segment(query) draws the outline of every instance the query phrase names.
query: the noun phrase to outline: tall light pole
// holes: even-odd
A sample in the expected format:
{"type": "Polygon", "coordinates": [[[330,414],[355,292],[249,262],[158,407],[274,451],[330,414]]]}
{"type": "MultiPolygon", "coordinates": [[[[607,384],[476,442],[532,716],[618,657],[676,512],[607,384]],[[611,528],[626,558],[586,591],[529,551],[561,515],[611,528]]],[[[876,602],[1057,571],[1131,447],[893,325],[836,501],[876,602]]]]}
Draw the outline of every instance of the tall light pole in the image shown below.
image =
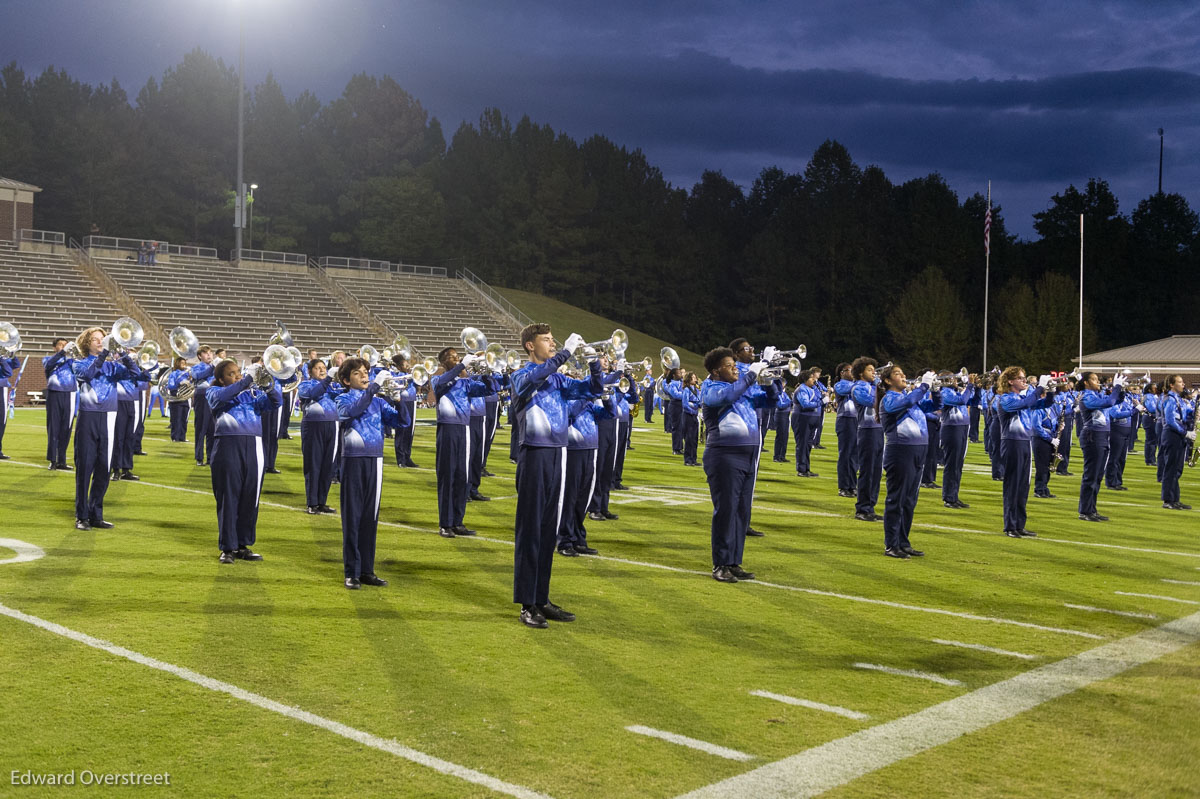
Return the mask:
{"type": "Polygon", "coordinates": [[[1162,182],[1163,164],[1164,130],[1159,127],[1158,132],[1160,139],[1160,158],[1159,165],[1158,188],[1158,194],[1162,195],[1162,182]]]}
{"type": "Polygon", "coordinates": [[[242,246],[242,230],[245,224],[246,205],[245,200],[245,185],[243,181],[244,159],[244,59],[245,43],[244,8],[239,3],[239,67],[238,71],[239,83],[237,137],[237,180],[236,185],[237,197],[235,213],[235,259],[240,261],[242,246]]]}
{"type": "Polygon", "coordinates": [[[249,230],[249,249],[253,249],[253,214],[254,192],[258,187],[258,184],[252,183],[249,187],[250,190],[248,202],[249,230]]]}

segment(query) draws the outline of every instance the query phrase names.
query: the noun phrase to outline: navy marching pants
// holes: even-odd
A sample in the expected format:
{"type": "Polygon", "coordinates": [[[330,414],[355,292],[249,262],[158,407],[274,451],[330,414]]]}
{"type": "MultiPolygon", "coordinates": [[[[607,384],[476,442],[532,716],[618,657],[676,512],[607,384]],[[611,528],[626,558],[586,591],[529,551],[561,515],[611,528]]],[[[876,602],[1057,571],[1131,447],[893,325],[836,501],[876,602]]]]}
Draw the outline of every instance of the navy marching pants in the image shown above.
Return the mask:
{"type": "Polygon", "coordinates": [[[598,451],[594,449],[567,449],[566,476],[564,486],[563,511],[561,515],[557,536],[557,546],[561,548],[567,546],[586,546],[586,531],[584,523],[587,511],[597,484],[597,467],[598,451]]]}
{"type": "Polygon", "coordinates": [[[256,540],[256,528],[264,465],[263,443],[261,436],[223,436],[216,437],[211,457],[211,477],[216,506],[220,551],[229,552],[252,546],[256,540]]]}
{"type": "Polygon", "coordinates": [[[812,434],[812,443],[813,447],[820,445],[821,438],[826,414],[825,414],[823,408],[815,421],[812,434]]]}
{"type": "Polygon", "coordinates": [[[114,454],[111,468],[125,470],[133,468],[133,438],[136,425],[138,410],[136,402],[128,400],[119,400],[116,421],[113,446],[114,454]]]}
{"type": "Polygon", "coordinates": [[[940,458],[940,433],[942,426],[940,421],[932,421],[927,419],[927,427],[929,439],[923,474],[923,483],[936,483],[938,465],[940,458]]]}
{"type": "Polygon", "coordinates": [[[518,495],[515,522],[514,585],[513,602],[523,605],[545,604],[549,602],[549,587],[557,534],[563,513],[567,454],[566,447],[539,447],[521,446],[516,471],[516,483],[518,495]]]}
{"type": "Polygon", "coordinates": [[[105,494],[109,485],[113,454],[113,446],[117,411],[79,411],[74,442],[75,480],[75,511],[77,520],[90,521],[103,520],[103,503],[105,494]]]}
{"type": "Polygon", "coordinates": [[[991,442],[988,452],[990,459],[992,479],[1003,479],[1004,475],[1003,459],[1001,450],[1002,444],[1002,435],[1000,418],[998,413],[992,413],[984,431],[985,439],[991,442]]]}
{"type": "Polygon", "coordinates": [[[857,489],[858,455],[857,451],[858,427],[857,419],[852,416],[840,416],[836,417],[835,430],[838,441],[838,459],[837,466],[839,491],[855,492],[857,489]]]}
{"type": "Polygon", "coordinates": [[[632,415],[630,418],[623,420],[617,419],[617,443],[613,474],[612,487],[622,483],[623,471],[626,455],[626,451],[629,447],[632,427],[632,415]]]}
{"type": "Polygon", "coordinates": [[[295,392],[284,392],[282,395],[282,402],[279,417],[279,424],[276,437],[282,439],[290,437],[289,428],[292,411],[294,407],[295,396],[295,392]]]}
{"type": "Polygon", "coordinates": [[[484,431],[484,437],[482,451],[482,469],[486,469],[492,443],[499,425],[499,412],[500,404],[498,400],[490,400],[485,402],[484,431]]]}
{"type": "Polygon", "coordinates": [[[1158,456],[1158,462],[1162,469],[1163,476],[1161,488],[1161,498],[1163,503],[1180,503],[1180,491],[1179,482],[1183,471],[1187,440],[1172,429],[1164,429],[1159,438],[1160,449],[1158,456]]]}
{"type": "Polygon", "coordinates": [[[1084,459],[1084,466],[1081,481],[1078,511],[1080,515],[1097,514],[1097,496],[1109,452],[1110,444],[1108,431],[1090,431],[1084,432],[1080,439],[1080,443],[1084,459]]]}
{"type": "Polygon", "coordinates": [[[1002,439],[1000,458],[1003,463],[1003,515],[1005,531],[1023,531],[1026,526],[1031,456],[1031,445],[1029,441],[1013,439],[1002,439]]]}
{"type": "Polygon", "coordinates": [[[170,421],[171,441],[186,442],[187,427],[190,405],[189,401],[185,400],[183,401],[171,401],[168,403],[170,415],[169,420],[170,421]]]}
{"type": "Polygon", "coordinates": [[[1034,492],[1035,496],[1045,497],[1049,495],[1049,484],[1054,448],[1050,442],[1040,437],[1033,437],[1032,442],[1032,456],[1034,467],[1034,492]]]}
{"type": "Polygon", "coordinates": [[[514,414],[513,407],[513,403],[510,402],[508,416],[508,426],[510,438],[510,460],[516,463],[519,453],[520,432],[519,429],[519,418],[514,414]]]}
{"type": "Polygon", "coordinates": [[[887,489],[883,523],[886,548],[901,548],[909,546],[909,536],[918,499],[927,445],[892,445],[884,448],[883,467],[887,474],[887,489]]]}
{"type": "Polygon", "coordinates": [[[1060,445],[1058,449],[1063,458],[1057,462],[1056,473],[1065,475],[1068,471],[1071,450],[1073,419],[1067,419],[1064,425],[1063,430],[1060,436],[1060,445]]]}
{"type": "Polygon", "coordinates": [[[327,504],[328,495],[332,481],[339,423],[335,421],[308,421],[302,418],[300,434],[305,488],[306,506],[312,507],[327,504]]]}
{"type": "MultiPolygon", "coordinates": [[[[609,513],[609,501],[613,474],[616,442],[616,419],[597,419],[598,441],[596,469],[597,474],[596,487],[587,510],[592,512],[609,513]]],[[[677,423],[677,428],[682,436],[683,418],[677,423]]]]}
{"type": "Polygon", "coordinates": [[[974,443],[979,443],[979,431],[980,409],[979,405],[970,405],[968,409],[969,423],[969,431],[968,436],[970,441],[974,443]]]}
{"type": "Polygon", "coordinates": [[[11,402],[12,388],[5,386],[0,388],[0,453],[3,452],[2,446],[7,423],[9,402],[11,402]]]}
{"type": "Polygon", "coordinates": [[[1144,458],[1145,464],[1151,466],[1156,465],[1156,456],[1159,443],[1159,439],[1156,422],[1155,418],[1148,414],[1144,414],[1142,419],[1142,423],[1145,433],[1144,458]]]}
{"type": "Polygon", "coordinates": [[[780,423],[780,417],[778,417],[775,426],[776,435],[774,440],[773,455],[774,460],[779,461],[783,461],[787,460],[787,452],[791,434],[791,426],[789,422],[780,423]]]}
{"type": "Polygon", "coordinates": [[[397,465],[406,466],[412,462],[411,454],[416,418],[416,400],[409,400],[402,403],[408,406],[409,418],[414,422],[406,427],[397,428],[394,433],[394,449],[397,465]]]}
{"type": "MultiPolygon", "coordinates": [[[[1156,419],[1155,428],[1156,426],[1156,435],[1160,448],[1165,444],[1166,436],[1170,435],[1170,430],[1162,423],[1161,419],[1156,419]]],[[[1156,480],[1162,484],[1164,467],[1161,450],[1156,462],[1156,480]]]]}
{"type": "Polygon", "coordinates": [[[654,400],[655,399],[653,386],[643,390],[642,396],[642,400],[644,408],[644,418],[647,423],[653,422],[654,400]]]}
{"type": "Polygon", "coordinates": [[[374,575],[374,568],[383,466],[383,461],[381,457],[348,457],[343,460],[339,497],[343,537],[343,560],[345,577],[359,579],[364,575],[374,575]]]}
{"type": "Polygon", "coordinates": [[[667,416],[671,419],[670,426],[671,424],[672,450],[673,454],[680,454],[683,448],[682,439],[682,400],[671,399],[669,403],[667,411],[667,416]]]}
{"type": "MultiPolygon", "coordinates": [[[[195,460],[202,462],[210,462],[214,443],[214,423],[211,409],[207,401],[205,389],[204,393],[197,391],[194,395],[195,399],[194,450],[195,460]]],[[[267,468],[274,468],[274,455],[272,454],[267,461],[267,468]]],[[[276,409],[274,418],[278,420],[278,409],[276,409]]],[[[272,435],[268,437],[273,441],[276,437],[272,435]]]]}
{"type": "Polygon", "coordinates": [[[939,440],[944,467],[942,489],[942,502],[955,502],[959,500],[959,493],[968,440],[968,425],[941,425],[939,440]]]}
{"type": "Polygon", "coordinates": [[[469,444],[468,479],[468,493],[477,492],[481,484],[482,475],[485,427],[485,420],[483,416],[470,416],[468,428],[469,444]]]}
{"type": "Polygon", "coordinates": [[[746,534],[750,521],[753,492],[760,446],[738,447],[709,446],[704,450],[703,463],[713,505],[711,537],[713,567],[741,565],[746,534]]]}
{"type": "MultiPolygon", "coordinates": [[[[697,414],[690,414],[685,412],[681,414],[684,465],[698,464],[697,455],[698,449],[699,419],[697,414]]],[[[776,446],[778,447],[778,433],[776,446]]],[[[784,445],[786,451],[786,439],[784,445]]]]}
{"type": "Polygon", "coordinates": [[[815,418],[809,414],[801,413],[792,413],[789,418],[795,443],[795,457],[797,474],[803,474],[810,471],[810,459],[812,444],[812,431],[815,418]]]}
{"type": "MultiPolygon", "coordinates": [[[[263,466],[264,470],[271,470],[276,468],[276,464],[278,449],[278,438],[277,433],[280,415],[280,408],[275,408],[262,413],[262,421],[263,466]]],[[[197,457],[199,460],[199,441],[197,441],[197,457]]]]}
{"type": "Polygon", "coordinates": [[[137,416],[135,422],[135,426],[132,438],[132,450],[135,455],[143,451],[143,440],[145,429],[145,422],[148,416],[149,391],[139,391],[137,403],[137,416]]]}
{"type": "Polygon", "coordinates": [[[76,392],[49,390],[45,393],[47,398],[46,412],[47,434],[47,461],[56,464],[65,464],[67,449],[75,416],[76,392]]]}
{"type": "Polygon", "coordinates": [[[1113,423],[1110,429],[1110,449],[1104,475],[1105,486],[1109,488],[1115,488],[1123,485],[1123,475],[1133,430],[1132,426],[1123,426],[1113,423]]]}
{"type": "Polygon", "coordinates": [[[464,518],[469,487],[470,439],[467,425],[449,424],[437,424],[436,433],[436,450],[435,467],[437,479],[439,527],[448,528],[461,525],[464,518]]]}
{"type": "Polygon", "coordinates": [[[877,502],[883,466],[884,433],[881,427],[858,428],[858,454],[860,466],[856,489],[857,493],[856,513],[867,514],[873,513],[877,502]]]}

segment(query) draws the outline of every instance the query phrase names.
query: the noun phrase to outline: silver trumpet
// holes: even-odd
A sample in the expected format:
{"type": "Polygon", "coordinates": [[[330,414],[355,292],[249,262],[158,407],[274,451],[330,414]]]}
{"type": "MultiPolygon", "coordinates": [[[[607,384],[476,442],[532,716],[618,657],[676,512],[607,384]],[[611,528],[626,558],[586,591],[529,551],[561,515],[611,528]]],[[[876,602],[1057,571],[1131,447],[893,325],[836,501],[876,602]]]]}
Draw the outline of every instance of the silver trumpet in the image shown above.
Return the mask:
{"type": "Polygon", "coordinates": [[[397,375],[389,373],[384,375],[380,380],[378,393],[386,399],[393,402],[403,399],[403,395],[409,385],[422,386],[426,385],[430,378],[430,372],[421,365],[415,365],[410,375],[397,375]]]}
{"type": "Polygon", "coordinates": [[[614,359],[622,357],[628,346],[628,336],[623,329],[615,329],[608,339],[582,344],[575,357],[587,361],[595,360],[600,357],[605,356],[614,359]]]}
{"type": "MultiPolygon", "coordinates": [[[[804,360],[807,356],[807,349],[805,344],[799,344],[796,349],[787,351],[777,351],[774,357],[768,364],[773,367],[787,364],[790,359],[804,360]]],[[[762,355],[760,352],[756,357],[762,361],[762,355]]]]}
{"type": "Polygon", "coordinates": [[[760,372],[758,376],[758,382],[761,386],[769,384],[775,380],[782,378],[785,372],[793,376],[798,376],[802,370],[801,363],[798,357],[792,356],[787,359],[785,363],[768,367],[760,372]]]}
{"type": "Polygon", "coordinates": [[[954,388],[965,385],[968,379],[968,373],[966,367],[962,367],[959,372],[948,375],[939,375],[935,376],[932,386],[933,389],[954,388]]]}

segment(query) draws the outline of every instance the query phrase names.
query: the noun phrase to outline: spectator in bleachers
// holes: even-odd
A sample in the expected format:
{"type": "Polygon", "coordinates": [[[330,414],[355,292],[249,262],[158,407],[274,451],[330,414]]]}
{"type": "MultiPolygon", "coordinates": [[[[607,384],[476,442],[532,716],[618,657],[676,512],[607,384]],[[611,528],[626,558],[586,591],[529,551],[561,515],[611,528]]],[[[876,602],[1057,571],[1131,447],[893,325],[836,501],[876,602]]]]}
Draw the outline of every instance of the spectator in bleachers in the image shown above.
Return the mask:
{"type": "Polygon", "coordinates": [[[147,252],[147,265],[156,265],[156,256],[158,249],[158,244],[156,241],[152,241],[149,246],[147,252]]]}
{"type": "Polygon", "coordinates": [[[138,265],[145,265],[148,260],[148,246],[146,242],[142,241],[139,246],[138,250],[137,261],[138,265]]]}
{"type": "Polygon", "coordinates": [[[67,356],[64,349],[68,340],[64,338],[56,338],[53,343],[53,354],[43,359],[46,382],[47,459],[51,470],[71,470],[66,461],[66,452],[75,415],[76,383],[73,370],[74,359],[67,356]]]}

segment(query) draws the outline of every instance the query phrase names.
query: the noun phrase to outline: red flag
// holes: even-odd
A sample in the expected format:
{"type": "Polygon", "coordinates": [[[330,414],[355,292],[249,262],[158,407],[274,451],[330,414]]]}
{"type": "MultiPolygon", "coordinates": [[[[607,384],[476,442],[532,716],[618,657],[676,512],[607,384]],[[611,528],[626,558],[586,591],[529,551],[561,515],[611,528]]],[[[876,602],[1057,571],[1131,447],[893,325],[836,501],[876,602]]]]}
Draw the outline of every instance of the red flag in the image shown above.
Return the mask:
{"type": "Polygon", "coordinates": [[[990,238],[991,218],[992,218],[990,205],[986,212],[984,223],[984,235],[985,255],[990,256],[990,238]]]}

